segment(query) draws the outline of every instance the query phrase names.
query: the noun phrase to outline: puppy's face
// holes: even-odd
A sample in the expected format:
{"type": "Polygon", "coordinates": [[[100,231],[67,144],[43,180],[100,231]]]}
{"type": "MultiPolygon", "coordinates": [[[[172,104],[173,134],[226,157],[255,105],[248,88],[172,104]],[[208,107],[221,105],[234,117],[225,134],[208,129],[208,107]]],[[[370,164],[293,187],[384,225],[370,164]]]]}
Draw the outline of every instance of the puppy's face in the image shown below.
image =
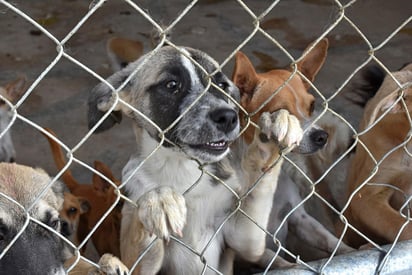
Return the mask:
{"type": "MultiPolygon", "coordinates": [[[[241,104],[249,114],[253,115],[249,118],[256,123],[263,112],[267,112],[272,113],[281,109],[286,109],[292,114],[297,117],[304,126],[309,122],[314,110],[315,97],[307,91],[311,86],[299,75],[283,69],[277,69],[262,73],[257,73],[247,56],[240,52],[236,53],[236,60],[233,78],[234,83],[239,87],[241,96],[241,104]]],[[[324,61],[328,44],[327,40],[323,40],[296,65],[298,69],[308,80],[313,81],[324,61]]],[[[327,140],[327,133],[317,127],[307,129],[298,149],[302,153],[311,153],[323,147],[327,140]]],[[[254,127],[248,127],[245,132],[245,138],[250,143],[254,134],[254,127]]],[[[241,121],[245,125],[246,120],[242,118],[241,121]]]]}
{"type": "MultiPolygon", "coordinates": [[[[44,173],[25,166],[14,164],[1,163],[0,166],[0,194],[0,251],[4,251],[8,245],[12,244],[0,260],[0,270],[5,274],[64,274],[63,264],[66,257],[63,241],[54,233],[41,225],[31,220],[27,222],[28,217],[24,209],[28,208],[40,194],[43,188],[50,182],[50,178],[44,173]],[[8,198],[18,201],[19,205],[8,198]]],[[[61,205],[62,201],[62,195],[50,190],[42,197],[28,213],[31,218],[38,220],[47,225],[58,232],[60,232],[60,223],[58,209],[61,205]]]]}
{"type": "Polygon", "coordinates": [[[80,216],[81,215],[88,212],[90,210],[90,206],[89,202],[85,199],[80,197],[75,196],[70,193],[64,192],[64,201],[62,209],[60,211],[61,227],[61,231],[63,235],[67,237],[71,237],[77,230],[79,222],[80,216]]]}
{"type": "MultiPolygon", "coordinates": [[[[232,100],[221,91],[222,90],[237,101],[239,97],[237,88],[222,72],[216,72],[209,78],[208,74],[215,72],[219,65],[210,57],[203,52],[189,48],[180,48],[180,51],[168,46],[159,49],[154,55],[147,54],[110,78],[110,83],[117,83],[127,77],[137,68],[137,71],[126,88],[124,99],[141,112],[162,129],[168,142],[164,143],[165,146],[177,145],[191,157],[198,159],[203,162],[212,162],[220,160],[229,150],[229,144],[237,137],[239,130],[238,110],[232,100]],[[192,59],[202,67],[204,71],[189,59],[192,59]]],[[[132,112],[127,113],[137,121],[139,125],[146,129],[153,138],[159,140],[159,133],[150,122],[142,118],[139,114],[132,112]]],[[[93,103],[102,106],[101,102],[107,99],[101,99],[111,93],[103,86],[98,86],[92,93],[91,101],[89,98],[89,108],[93,103]]],[[[89,118],[96,115],[89,112],[89,118]]]]}

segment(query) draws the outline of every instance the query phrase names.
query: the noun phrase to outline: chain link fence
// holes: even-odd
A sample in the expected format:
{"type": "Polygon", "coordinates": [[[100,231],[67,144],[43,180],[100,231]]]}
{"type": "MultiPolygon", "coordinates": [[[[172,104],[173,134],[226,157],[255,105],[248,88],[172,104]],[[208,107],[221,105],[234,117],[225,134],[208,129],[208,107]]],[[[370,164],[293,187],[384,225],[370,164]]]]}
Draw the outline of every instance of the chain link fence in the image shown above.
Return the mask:
{"type": "MultiPolygon", "coordinates": [[[[371,64],[375,64],[394,79],[399,91],[409,90],[412,79],[401,83],[391,72],[410,61],[412,8],[408,1],[340,1],[334,0],[290,1],[91,1],[61,0],[57,1],[0,1],[0,19],[5,35],[1,48],[3,57],[1,84],[7,83],[17,75],[26,74],[29,83],[20,97],[14,102],[2,95],[9,108],[7,124],[1,126],[4,140],[12,131],[17,163],[41,167],[54,176],[48,188],[58,180],[65,180],[65,172],[71,170],[79,182],[90,183],[93,174],[110,183],[108,187],[114,195],[79,243],[75,244],[57,232],[76,252],[77,258],[96,266],[100,254],[95,247],[101,241],[92,237],[108,223],[118,223],[119,206],[127,204],[136,205],[120,190],[127,182],[117,183],[114,178],[120,178],[121,170],[134,150],[136,140],[131,129],[131,121],[125,121],[114,129],[94,136],[95,127],[87,130],[87,96],[93,87],[107,78],[112,73],[105,49],[106,41],[115,35],[140,41],[145,52],[159,48],[162,44],[190,46],[205,51],[217,60],[221,69],[230,76],[232,72],[234,56],[240,50],[248,54],[259,71],[288,66],[301,60],[303,51],[312,41],[318,42],[325,37],[329,39],[330,47],[326,62],[312,86],[312,92],[317,99],[315,123],[325,127],[329,134],[329,145],[343,142],[331,152],[326,149],[311,156],[300,156],[293,153],[282,155],[285,161],[282,173],[288,176],[299,202],[290,206],[278,224],[269,224],[267,229],[258,224],[272,242],[274,253],[271,262],[282,256],[296,265],[280,270],[260,269],[236,260],[235,273],[297,274],[314,273],[334,274],[375,273],[394,273],[411,269],[410,243],[397,241],[404,228],[399,230],[394,242],[384,247],[346,220],[345,212],[358,192],[346,195],[347,187],[345,180],[356,145],[366,147],[361,138],[372,126],[357,132],[364,108],[352,102],[359,100],[353,90],[358,90],[362,71],[371,64]],[[297,211],[303,208],[336,238],[331,251],[321,251],[304,242],[301,232],[292,230],[292,225],[288,225],[297,211]],[[348,229],[363,237],[374,250],[362,250],[337,256],[344,234],[348,229]],[[46,139],[38,133],[45,134],[63,149],[67,159],[63,166],[56,170],[46,139]],[[95,159],[107,163],[114,176],[92,164],[95,159]],[[153,41],[153,32],[159,33],[159,41],[153,41]],[[57,136],[50,135],[46,127],[55,130],[57,136]]],[[[216,267],[209,266],[203,257],[208,245],[201,251],[197,251],[173,236],[171,241],[179,243],[198,256],[205,265],[204,272],[221,273],[216,267]]],[[[0,255],[3,258],[26,228],[22,228],[0,255]]],[[[150,244],[130,269],[135,270],[143,256],[152,248],[150,244]]],[[[128,105],[137,115],[142,115],[141,110],[137,110],[118,97],[118,104],[128,105]]],[[[410,137],[409,131],[400,146],[407,151],[410,137]]],[[[28,221],[37,221],[28,214],[37,201],[25,211],[28,221]]],[[[405,210],[410,200],[409,194],[405,194],[405,210]]],[[[400,96],[398,100],[407,107],[407,100],[400,96]]],[[[317,231],[302,233],[314,238],[317,231]]],[[[404,215],[405,227],[410,219],[408,215],[404,215]]],[[[374,160],[378,170],[382,161],[374,160]]],[[[197,187],[195,181],[188,191],[197,187]]],[[[114,87],[115,92],[120,91],[122,87],[114,87]]],[[[360,186],[372,184],[364,181],[360,186]]],[[[119,255],[117,250],[107,251],[119,255]]],[[[393,191],[399,187],[389,186],[393,191]]],[[[224,223],[216,230],[222,230],[224,223]]]]}

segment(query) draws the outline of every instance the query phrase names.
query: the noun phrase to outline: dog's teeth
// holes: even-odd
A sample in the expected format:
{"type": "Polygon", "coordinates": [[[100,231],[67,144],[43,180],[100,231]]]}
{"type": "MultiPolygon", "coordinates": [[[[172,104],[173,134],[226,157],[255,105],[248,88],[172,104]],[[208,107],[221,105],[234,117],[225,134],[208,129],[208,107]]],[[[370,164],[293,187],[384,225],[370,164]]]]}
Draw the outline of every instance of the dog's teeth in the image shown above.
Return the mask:
{"type": "Polygon", "coordinates": [[[207,146],[216,147],[222,147],[226,145],[226,142],[222,141],[223,142],[207,142],[206,144],[207,146]]]}

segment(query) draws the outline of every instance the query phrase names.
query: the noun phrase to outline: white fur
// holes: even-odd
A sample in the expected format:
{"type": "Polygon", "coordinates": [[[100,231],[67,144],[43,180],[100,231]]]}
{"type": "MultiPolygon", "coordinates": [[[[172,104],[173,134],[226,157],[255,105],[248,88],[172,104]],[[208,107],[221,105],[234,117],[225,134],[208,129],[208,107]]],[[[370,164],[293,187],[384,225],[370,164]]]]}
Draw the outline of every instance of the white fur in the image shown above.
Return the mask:
{"type": "MultiPolygon", "coordinates": [[[[177,194],[182,194],[195,184],[197,185],[185,194],[186,206],[191,211],[188,211],[187,222],[182,232],[184,238],[189,236],[191,244],[196,244],[192,248],[201,253],[215,232],[216,228],[224,219],[224,212],[230,208],[233,200],[232,194],[223,185],[217,186],[208,175],[202,173],[195,161],[188,159],[186,155],[176,149],[172,148],[159,147],[157,151],[151,157],[147,159],[140,169],[132,176],[130,185],[126,185],[129,193],[129,198],[136,201],[149,191],[161,186],[170,186],[177,194]],[[222,214],[216,217],[216,214],[221,208],[222,214]]],[[[165,265],[167,270],[174,270],[173,274],[185,274],[185,271],[190,270],[196,274],[195,270],[200,273],[202,265],[195,255],[181,245],[171,242],[167,247],[170,251],[170,255],[176,255],[176,257],[166,257],[165,265]],[[197,263],[197,265],[189,268],[190,264],[197,263]],[[183,264],[185,258],[188,265],[183,264]],[[177,260],[182,263],[174,262],[177,260]]],[[[142,135],[143,150],[138,158],[132,158],[125,167],[123,179],[127,179],[140,162],[147,157],[158,144],[145,132],[142,135]]],[[[222,240],[223,240],[222,233],[219,233],[209,246],[205,254],[205,258],[208,264],[218,269],[220,251],[223,245],[222,240]]]]}
{"type": "MultiPolygon", "coordinates": [[[[194,64],[189,60],[189,58],[182,54],[181,53],[181,58],[183,66],[188,70],[190,74],[190,78],[193,82],[192,86],[199,87],[203,86],[202,85],[200,80],[195,70],[194,64]]],[[[191,55],[188,51],[183,48],[181,48],[182,52],[184,52],[187,56],[191,56],[191,55]]]]}

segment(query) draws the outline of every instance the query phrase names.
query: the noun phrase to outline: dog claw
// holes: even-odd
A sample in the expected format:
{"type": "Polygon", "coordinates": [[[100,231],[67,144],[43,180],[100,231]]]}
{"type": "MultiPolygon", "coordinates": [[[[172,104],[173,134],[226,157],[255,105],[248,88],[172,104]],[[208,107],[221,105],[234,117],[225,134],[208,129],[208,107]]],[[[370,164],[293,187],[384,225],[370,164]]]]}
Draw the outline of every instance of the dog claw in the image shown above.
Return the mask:
{"type": "Polygon", "coordinates": [[[183,236],[182,230],[178,229],[180,230],[178,230],[175,232],[178,237],[182,238],[183,236]]]}

